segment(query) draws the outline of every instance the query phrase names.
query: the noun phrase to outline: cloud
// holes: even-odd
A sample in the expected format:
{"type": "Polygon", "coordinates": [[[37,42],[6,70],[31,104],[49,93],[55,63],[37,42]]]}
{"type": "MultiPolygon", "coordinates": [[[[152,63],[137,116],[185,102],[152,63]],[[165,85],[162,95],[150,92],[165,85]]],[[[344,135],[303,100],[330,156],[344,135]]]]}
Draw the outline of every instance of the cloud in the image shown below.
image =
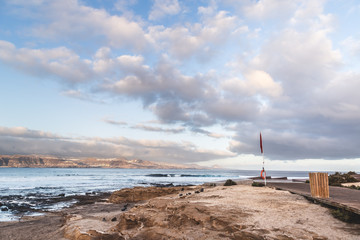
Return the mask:
{"type": "Polygon", "coordinates": [[[180,5],[178,1],[179,0],[155,0],[154,4],[150,12],[149,16],[149,20],[157,20],[167,15],[175,15],[179,13],[181,9],[180,5]]]}
{"type": "Polygon", "coordinates": [[[308,91],[310,86],[312,90],[318,89],[331,78],[335,70],[341,66],[341,53],[337,50],[333,49],[331,40],[327,37],[325,32],[321,31],[313,32],[299,32],[292,29],[286,29],[263,46],[262,50],[259,55],[254,58],[252,64],[259,69],[264,69],[276,81],[281,82],[286,94],[293,96],[303,93],[302,91],[308,91]]]}
{"type": "Polygon", "coordinates": [[[270,97],[278,97],[282,95],[283,91],[280,83],[274,81],[272,77],[267,73],[263,71],[259,70],[251,70],[244,73],[246,80],[242,80],[238,78],[234,78],[226,80],[222,83],[223,89],[234,94],[240,94],[253,96],[259,94],[270,97]]]}
{"type": "Polygon", "coordinates": [[[360,56],[360,40],[355,38],[351,36],[350,36],[343,40],[342,45],[343,45],[345,49],[347,49],[350,54],[356,56],[360,56]]]}
{"type": "Polygon", "coordinates": [[[249,0],[242,1],[232,0],[226,0],[224,3],[235,9],[240,13],[246,17],[252,20],[262,21],[277,20],[285,20],[292,16],[296,10],[301,5],[302,1],[292,0],[284,0],[280,1],[274,0],[261,0],[257,1],[249,0]]]}
{"type": "Polygon", "coordinates": [[[231,39],[233,33],[241,28],[246,27],[239,21],[237,17],[231,15],[225,11],[220,11],[210,15],[203,15],[200,22],[184,26],[182,25],[177,25],[169,27],[161,26],[152,26],[148,27],[147,40],[160,50],[165,51],[171,55],[171,56],[181,60],[187,59],[195,56],[198,59],[205,62],[216,56],[214,53],[223,47],[223,45],[231,39]]]}
{"type": "MultiPolygon", "coordinates": [[[[135,2],[118,1],[113,9],[96,9],[74,0],[58,1],[17,1],[12,4],[11,16],[21,13],[23,19],[32,23],[16,30],[25,34],[15,42],[0,40],[0,61],[28,74],[46,79],[56,78],[66,86],[63,95],[89,101],[106,97],[117,103],[121,100],[141,100],[144,109],[151,111],[162,126],[136,125],[135,128],[153,132],[186,133],[190,131],[213,137],[222,137],[205,129],[216,124],[226,127],[235,123],[233,139],[228,143],[233,155],[253,154],[258,152],[258,131],[263,130],[266,157],[273,159],[325,158],[349,158],[358,156],[358,142],[360,113],[359,104],[359,73],[356,60],[349,66],[346,52],[355,55],[359,52],[359,42],[355,36],[341,36],[342,42],[332,36],[343,31],[335,28],[337,17],[326,1],[287,1],[261,0],[235,1],[231,0],[196,3],[195,15],[185,20],[184,10],[189,1],[155,1],[149,16],[138,16],[129,11],[135,2]],[[156,20],[184,13],[181,18],[162,23],[156,20]],[[173,128],[168,124],[178,124],[183,128],[173,128]],[[35,47],[44,43],[44,47],[35,47]]],[[[45,150],[42,145],[51,147],[60,155],[68,148],[71,154],[120,154],[146,156],[171,161],[200,158],[211,159],[228,154],[203,151],[192,144],[169,142],[136,141],[129,139],[105,139],[101,138],[64,140],[61,136],[53,136],[27,130],[3,129],[4,144],[13,150],[14,146],[8,144],[18,142],[26,151],[45,150]],[[34,136],[32,146],[29,142],[30,136],[34,136]]],[[[119,125],[124,123],[109,119],[104,119],[108,124],[119,125]]]]}
{"type": "Polygon", "coordinates": [[[123,126],[128,125],[126,122],[122,121],[117,121],[110,119],[106,118],[101,121],[103,121],[109,124],[115,125],[118,126],[123,126]]]}
{"type": "Polygon", "coordinates": [[[33,130],[22,127],[8,128],[4,127],[0,127],[0,152],[7,155],[18,154],[34,154],[53,155],[61,157],[95,157],[102,158],[125,157],[130,159],[134,158],[138,158],[151,161],[159,161],[175,163],[191,163],[197,160],[208,161],[206,160],[216,159],[220,157],[225,158],[234,155],[226,151],[217,151],[206,149],[199,149],[194,144],[187,142],[177,142],[158,140],[134,140],[123,137],[111,138],[101,138],[97,137],[89,138],[73,138],[65,137],[46,132],[33,130]]]}
{"type": "Polygon", "coordinates": [[[2,127],[0,125],[0,136],[13,137],[27,138],[38,139],[58,139],[62,138],[58,135],[47,132],[35,130],[30,130],[24,127],[12,127],[14,128],[2,127]]]}
{"type": "MultiPolygon", "coordinates": [[[[355,158],[360,154],[360,150],[356,147],[356,143],[343,139],[345,141],[340,144],[338,137],[331,136],[313,135],[308,133],[292,132],[288,130],[282,132],[271,130],[262,132],[263,140],[263,144],[265,156],[271,159],[284,160],[309,159],[310,158],[326,159],[355,158]]],[[[229,146],[229,150],[241,154],[253,154],[257,152],[260,154],[258,133],[249,135],[239,134],[237,138],[239,140],[232,142],[229,146]]]]}
{"type": "Polygon", "coordinates": [[[18,5],[18,9],[25,9],[27,11],[27,15],[32,16],[39,20],[27,31],[38,38],[50,39],[59,41],[63,40],[67,41],[72,40],[81,41],[87,41],[92,38],[102,39],[112,47],[128,47],[136,50],[140,50],[146,48],[146,41],[142,27],[137,22],[129,20],[123,16],[111,15],[104,9],[98,9],[84,5],[76,0],[64,0],[62,1],[45,1],[34,4],[30,4],[23,8],[23,3],[18,5]]]}
{"type": "Polygon", "coordinates": [[[261,0],[259,1],[251,1],[251,4],[248,5],[244,7],[244,11],[247,16],[251,18],[259,19],[266,20],[264,19],[275,18],[279,18],[279,15],[285,15],[280,17],[289,17],[292,11],[294,11],[299,3],[298,2],[298,1],[287,0],[283,1],[271,0],[261,0]]]}
{"type": "Polygon", "coordinates": [[[202,129],[203,128],[192,127],[191,130],[192,132],[197,133],[203,134],[209,137],[216,138],[221,138],[225,137],[225,135],[212,132],[202,129]]]}
{"type": "Polygon", "coordinates": [[[41,77],[54,76],[72,83],[77,83],[90,80],[93,76],[90,67],[90,61],[83,59],[83,60],[75,53],[65,47],[61,47],[50,49],[39,49],[17,48],[10,42],[0,40],[0,61],[10,65],[32,75],[41,77]]]}
{"type": "Polygon", "coordinates": [[[175,134],[182,133],[186,130],[184,127],[172,128],[168,128],[156,127],[140,124],[136,124],[138,125],[133,126],[133,128],[138,129],[144,130],[147,131],[158,132],[171,133],[175,134]]]}

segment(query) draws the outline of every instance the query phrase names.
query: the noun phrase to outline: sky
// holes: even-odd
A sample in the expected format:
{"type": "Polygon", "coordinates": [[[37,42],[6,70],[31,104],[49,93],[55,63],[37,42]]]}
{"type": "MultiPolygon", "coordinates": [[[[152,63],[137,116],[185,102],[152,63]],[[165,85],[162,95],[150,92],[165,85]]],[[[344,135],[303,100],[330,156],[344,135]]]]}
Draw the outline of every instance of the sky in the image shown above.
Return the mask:
{"type": "Polygon", "coordinates": [[[355,0],[241,0],[119,0],[115,1],[101,0],[0,0],[0,154],[38,154],[65,157],[87,157],[108,158],[121,157],[171,163],[194,164],[235,169],[262,169],[262,159],[259,144],[259,134],[262,133],[264,151],[265,169],[285,170],[338,171],[360,170],[360,29],[360,2],[355,0]]]}

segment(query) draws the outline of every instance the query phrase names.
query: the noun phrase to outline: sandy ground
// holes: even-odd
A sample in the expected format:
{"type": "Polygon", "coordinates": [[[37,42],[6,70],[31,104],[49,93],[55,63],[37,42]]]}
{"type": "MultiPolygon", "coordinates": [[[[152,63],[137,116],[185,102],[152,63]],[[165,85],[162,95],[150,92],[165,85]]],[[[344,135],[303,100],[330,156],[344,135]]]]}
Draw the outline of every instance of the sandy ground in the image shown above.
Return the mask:
{"type": "Polygon", "coordinates": [[[0,239],[55,239],[59,240],[68,239],[150,239],[257,239],[350,239],[360,239],[360,225],[344,223],[332,217],[328,209],[312,203],[300,196],[269,188],[258,188],[249,186],[238,185],[227,187],[217,187],[205,188],[203,192],[195,193],[196,189],[182,191],[175,194],[155,198],[132,207],[128,205],[126,212],[123,204],[98,203],[74,207],[55,214],[39,217],[24,219],[20,222],[6,223],[0,223],[0,239]]]}

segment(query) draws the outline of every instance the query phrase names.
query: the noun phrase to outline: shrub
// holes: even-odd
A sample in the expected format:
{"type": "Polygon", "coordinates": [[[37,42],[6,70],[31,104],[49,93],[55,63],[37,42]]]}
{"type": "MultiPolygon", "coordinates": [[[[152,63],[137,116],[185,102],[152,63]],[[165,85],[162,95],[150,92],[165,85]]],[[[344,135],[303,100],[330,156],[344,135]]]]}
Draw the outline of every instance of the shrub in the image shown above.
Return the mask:
{"type": "Polygon", "coordinates": [[[338,172],[335,172],[335,174],[329,175],[329,185],[334,186],[341,186],[342,183],[357,182],[357,181],[354,177],[350,176],[356,173],[353,172],[350,172],[342,174],[338,172]]]}
{"type": "Polygon", "coordinates": [[[227,179],[224,185],[224,186],[228,186],[237,185],[237,183],[230,179],[228,179],[228,181],[227,179]]]}
{"type": "Polygon", "coordinates": [[[260,182],[253,182],[252,185],[254,187],[263,187],[266,185],[264,183],[260,182]]]}

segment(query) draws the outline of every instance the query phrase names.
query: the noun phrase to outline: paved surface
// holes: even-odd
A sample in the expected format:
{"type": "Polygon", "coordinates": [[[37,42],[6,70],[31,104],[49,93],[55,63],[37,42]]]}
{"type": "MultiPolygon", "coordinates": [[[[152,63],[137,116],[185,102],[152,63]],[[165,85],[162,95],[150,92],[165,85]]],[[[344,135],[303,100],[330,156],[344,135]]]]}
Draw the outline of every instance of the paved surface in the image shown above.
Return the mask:
{"type": "Polygon", "coordinates": [[[331,206],[343,208],[350,211],[360,215],[360,190],[356,190],[342,187],[337,187],[329,186],[329,190],[330,198],[326,199],[322,199],[313,197],[311,197],[310,189],[310,185],[305,183],[269,183],[266,185],[273,187],[278,188],[276,189],[286,190],[293,193],[298,194],[317,201],[331,206]]]}

